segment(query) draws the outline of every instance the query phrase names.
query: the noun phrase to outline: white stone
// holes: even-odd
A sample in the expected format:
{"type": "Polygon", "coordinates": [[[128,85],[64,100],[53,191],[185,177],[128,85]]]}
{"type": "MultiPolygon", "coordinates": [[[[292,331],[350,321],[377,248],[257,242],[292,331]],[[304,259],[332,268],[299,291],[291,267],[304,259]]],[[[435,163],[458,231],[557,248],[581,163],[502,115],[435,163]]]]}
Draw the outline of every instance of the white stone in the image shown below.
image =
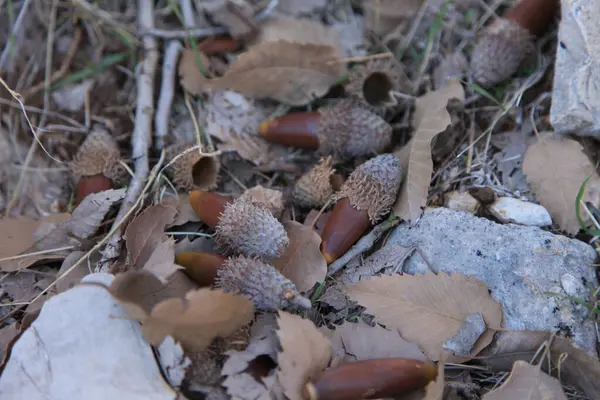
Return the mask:
{"type": "Polygon", "coordinates": [[[488,207],[488,211],[501,222],[506,223],[514,223],[527,226],[548,226],[552,224],[552,219],[549,213],[543,206],[533,203],[520,200],[515,198],[505,197],[500,197],[488,207]]]}
{"type": "Polygon", "coordinates": [[[463,211],[468,212],[474,214],[479,210],[480,206],[480,202],[467,192],[451,191],[453,192],[446,193],[444,197],[444,206],[453,210],[458,211],[463,211]]]}

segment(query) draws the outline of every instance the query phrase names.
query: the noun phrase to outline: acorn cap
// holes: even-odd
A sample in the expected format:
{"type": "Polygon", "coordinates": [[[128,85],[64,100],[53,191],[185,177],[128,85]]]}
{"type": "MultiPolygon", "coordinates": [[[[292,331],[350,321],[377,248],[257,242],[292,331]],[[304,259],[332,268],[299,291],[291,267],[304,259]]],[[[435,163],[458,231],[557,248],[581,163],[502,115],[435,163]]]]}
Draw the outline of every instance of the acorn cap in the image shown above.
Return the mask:
{"type": "Polygon", "coordinates": [[[74,181],[78,182],[82,177],[86,176],[103,175],[115,183],[122,181],[127,176],[127,172],[123,166],[119,163],[121,157],[118,145],[115,140],[105,129],[95,127],[83,142],[69,165],[74,181]]]}
{"type": "Polygon", "coordinates": [[[187,143],[183,144],[175,144],[170,146],[165,149],[165,154],[170,163],[174,159],[176,160],[168,167],[166,172],[177,189],[182,191],[203,190],[209,190],[214,189],[217,185],[217,179],[220,168],[220,164],[216,158],[212,156],[205,156],[197,149],[192,150],[179,157],[185,150],[192,148],[195,144],[187,143]]]}
{"type": "Polygon", "coordinates": [[[404,178],[404,168],[399,159],[391,154],[382,154],[371,159],[362,164],[355,169],[346,181],[339,192],[335,196],[336,200],[347,198],[352,206],[358,210],[366,210],[371,221],[374,224],[389,212],[396,199],[401,183],[404,178]]]}
{"type": "Polygon", "coordinates": [[[311,308],[310,300],[301,295],[294,284],[286,278],[274,267],[259,260],[240,256],[227,259],[223,268],[218,271],[215,286],[227,291],[245,295],[252,301],[258,310],[270,310],[285,309],[294,306],[307,309],[311,308]]]}
{"type": "Polygon", "coordinates": [[[535,36],[515,22],[500,17],[482,31],[472,54],[471,67],[474,79],[482,86],[490,86],[501,82],[513,75],[518,69],[523,60],[535,50],[535,36]]]}
{"type": "Polygon", "coordinates": [[[326,155],[332,155],[347,158],[381,153],[391,143],[392,135],[392,127],[378,115],[351,99],[344,99],[331,106],[318,109],[321,115],[316,132],[319,142],[319,153],[326,155]]]}
{"type": "Polygon", "coordinates": [[[283,195],[281,191],[264,187],[261,185],[257,185],[244,191],[239,197],[240,199],[247,200],[266,209],[273,214],[276,218],[282,213],[284,208],[283,195]]]}
{"type": "Polygon", "coordinates": [[[303,207],[312,208],[321,208],[331,198],[334,193],[331,181],[335,171],[332,167],[332,156],[320,160],[312,169],[300,177],[296,183],[293,190],[293,196],[294,202],[303,207]]]}
{"type": "Polygon", "coordinates": [[[403,76],[399,71],[397,66],[387,59],[380,59],[378,60],[372,60],[364,64],[359,65],[349,72],[346,87],[346,91],[352,96],[358,99],[366,105],[366,107],[375,112],[380,113],[398,104],[392,92],[401,90],[403,82],[403,76]]]}
{"type": "Polygon", "coordinates": [[[260,257],[264,259],[275,259],[282,255],[289,241],[285,228],[268,210],[244,199],[237,198],[233,202],[226,205],[224,211],[220,214],[219,222],[215,228],[214,240],[218,249],[227,254],[239,252],[249,257],[260,257]]]}

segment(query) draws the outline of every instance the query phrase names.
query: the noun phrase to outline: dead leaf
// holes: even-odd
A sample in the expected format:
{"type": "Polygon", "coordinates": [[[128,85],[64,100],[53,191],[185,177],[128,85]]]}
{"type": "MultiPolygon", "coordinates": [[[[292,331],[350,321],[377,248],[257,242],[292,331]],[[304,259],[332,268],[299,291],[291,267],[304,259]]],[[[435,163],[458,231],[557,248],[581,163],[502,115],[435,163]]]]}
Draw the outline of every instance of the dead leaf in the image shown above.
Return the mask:
{"type": "MultiPolygon", "coordinates": [[[[25,217],[11,218],[4,218],[0,219],[0,231],[2,236],[0,242],[0,258],[3,259],[23,254],[36,252],[37,250],[33,248],[36,240],[34,234],[44,221],[56,222],[55,216],[48,216],[36,221],[25,217]]],[[[0,270],[6,272],[12,272],[27,268],[34,264],[35,262],[43,260],[55,260],[65,258],[65,253],[48,253],[39,255],[18,258],[13,260],[6,260],[0,261],[0,270]]],[[[62,221],[66,221],[71,216],[67,214],[60,214],[62,221]]]]}
{"type": "Polygon", "coordinates": [[[175,242],[174,239],[170,238],[164,241],[159,243],[155,248],[146,264],[143,266],[143,270],[149,271],[158,278],[161,282],[166,283],[168,277],[172,275],[176,271],[182,269],[182,267],[174,263],[175,258],[174,247],[175,242]]]}
{"type": "Polygon", "coordinates": [[[302,14],[310,14],[317,9],[324,9],[327,3],[327,0],[305,0],[301,1],[293,0],[279,0],[276,9],[280,13],[294,16],[298,16],[302,14]]]}
{"type": "Polygon", "coordinates": [[[366,0],[363,4],[363,9],[365,16],[367,30],[381,36],[385,35],[395,28],[404,21],[411,20],[420,9],[423,0],[366,0]]]}
{"type": "Polygon", "coordinates": [[[443,273],[438,274],[428,273],[423,275],[396,275],[375,277],[348,286],[347,293],[350,298],[367,308],[367,312],[373,315],[387,326],[396,328],[403,338],[418,345],[425,354],[433,361],[439,360],[443,344],[457,333],[466,317],[474,313],[482,313],[488,329],[478,340],[470,356],[476,355],[490,343],[496,330],[501,328],[503,316],[501,304],[492,299],[485,284],[478,280],[455,273],[450,275],[443,273]]]}
{"type": "Polygon", "coordinates": [[[185,302],[181,299],[175,298],[163,301],[155,306],[148,318],[144,320],[142,327],[143,334],[153,345],[157,346],[168,336],[172,336],[175,340],[179,341],[186,350],[197,352],[206,348],[217,337],[225,337],[232,334],[240,328],[250,323],[254,315],[254,305],[245,297],[215,289],[208,289],[204,288],[190,292],[186,295],[185,302]]]}
{"type": "Polygon", "coordinates": [[[512,191],[519,190],[522,194],[530,191],[522,168],[523,158],[527,148],[532,139],[528,134],[525,127],[519,131],[503,132],[492,135],[491,142],[494,146],[502,150],[494,155],[494,160],[500,173],[500,180],[505,187],[512,191]]]}
{"type": "Polygon", "coordinates": [[[416,249],[415,247],[406,247],[396,244],[388,244],[369,256],[361,264],[354,266],[348,266],[344,269],[343,273],[339,278],[339,282],[343,284],[350,284],[381,274],[391,275],[402,272],[404,263],[407,258],[411,256],[416,249]]]}
{"type": "Polygon", "coordinates": [[[135,269],[140,269],[147,263],[155,248],[163,239],[165,227],[173,222],[177,211],[176,207],[161,205],[154,205],[145,210],[130,223],[125,232],[124,237],[128,253],[128,263],[135,269]]]}
{"type": "Polygon", "coordinates": [[[291,400],[303,400],[302,391],[309,379],[326,368],[331,358],[331,343],[316,327],[310,320],[282,311],[278,311],[278,329],[277,333],[282,350],[277,357],[279,367],[276,375],[279,382],[284,389],[285,395],[291,400]]]}
{"type": "Polygon", "coordinates": [[[331,86],[344,74],[344,65],[338,57],[338,50],[331,46],[299,43],[281,40],[258,44],[251,47],[248,51],[240,55],[230,69],[223,77],[214,79],[207,83],[211,88],[217,88],[233,90],[255,98],[271,98],[286,104],[296,106],[305,105],[326,94],[331,86]]]}
{"type": "MultiPolygon", "coordinates": [[[[72,288],[80,282],[83,277],[91,273],[87,262],[81,263],[73,270],[56,284],[57,292],[61,293],[72,288]]],[[[74,251],[68,255],[63,262],[57,274],[57,278],[58,278],[75,264],[82,257],[87,253],[80,251],[74,251]]]]}
{"type": "Polygon", "coordinates": [[[438,375],[435,380],[429,383],[425,388],[425,394],[423,400],[444,400],[445,382],[445,365],[448,357],[448,353],[444,350],[438,363],[438,375]]]}
{"type": "Polygon", "coordinates": [[[324,228],[329,217],[332,212],[327,212],[319,213],[321,210],[311,209],[306,216],[303,225],[311,227],[320,235],[322,235],[324,228]],[[318,219],[315,223],[315,217],[316,219],[318,215],[318,219]]]}
{"type": "Polygon", "coordinates": [[[426,204],[433,166],[431,155],[431,143],[435,136],[444,131],[451,125],[451,117],[446,108],[450,99],[457,99],[464,102],[464,91],[460,82],[453,79],[445,86],[438,90],[429,92],[417,99],[412,125],[417,127],[413,138],[402,148],[394,153],[401,161],[407,170],[405,178],[401,186],[398,197],[393,209],[393,214],[411,223],[415,222],[421,215],[426,204]]]}
{"type": "Polygon", "coordinates": [[[540,366],[535,366],[523,361],[516,361],[513,366],[511,373],[502,386],[495,390],[490,392],[483,396],[483,400],[509,400],[516,399],[539,400],[567,400],[560,383],[557,379],[550,376],[541,371],[540,366]]]}
{"type": "MultiPolygon", "coordinates": [[[[600,185],[600,177],[595,173],[595,168],[583,151],[582,147],[577,141],[562,137],[555,137],[550,133],[546,133],[539,141],[529,147],[524,156],[523,167],[526,178],[536,195],[537,200],[547,209],[556,223],[569,234],[576,234],[580,228],[576,213],[575,205],[578,192],[585,179],[592,174],[592,179],[587,183],[587,188],[600,185]]],[[[590,199],[590,195],[588,191],[581,200],[585,202],[590,199]]],[[[586,218],[583,212],[582,218],[586,218]]]]}
{"type": "MultiPolygon", "coordinates": [[[[183,225],[189,222],[199,222],[201,221],[197,214],[194,211],[189,202],[189,194],[179,194],[176,201],[177,213],[175,219],[171,223],[166,225],[169,228],[175,226],[183,225]]],[[[175,199],[171,201],[175,203],[175,199]]]]}
{"type": "Polygon", "coordinates": [[[295,221],[288,221],[283,224],[289,239],[289,243],[282,256],[272,262],[273,266],[279,270],[283,275],[294,283],[300,292],[306,292],[312,288],[316,282],[324,282],[327,272],[327,263],[320,250],[321,238],[312,228],[295,221]]]}
{"type": "Polygon", "coordinates": [[[0,329],[0,362],[1,364],[7,354],[8,354],[9,346],[14,340],[15,337],[19,334],[19,330],[17,327],[17,322],[4,327],[0,329]]]}
{"type": "Polygon", "coordinates": [[[240,195],[239,199],[244,199],[265,208],[273,214],[276,218],[280,218],[284,208],[283,194],[281,191],[263,187],[262,185],[257,185],[246,190],[240,195]]]}
{"type": "Polygon", "coordinates": [[[444,344],[443,348],[452,352],[458,356],[468,356],[479,339],[486,329],[486,325],[482,315],[479,313],[473,313],[465,318],[457,333],[444,344]]]}
{"type": "Polygon", "coordinates": [[[254,17],[255,11],[251,2],[243,1],[215,0],[204,0],[201,4],[202,9],[211,16],[212,19],[219,25],[226,27],[229,34],[234,37],[240,37],[250,35],[256,28],[258,24],[254,17]]]}
{"type": "Polygon", "coordinates": [[[342,58],[341,47],[342,49],[341,40],[338,34],[334,31],[320,22],[303,18],[281,17],[276,17],[268,20],[262,24],[260,32],[252,44],[254,45],[267,42],[274,42],[280,40],[304,44],[325,45],[330,46],[337,51],[337,57],[342,58]]]}
{"type": "MultiPolygon", "coordinates": [[[[197,62],[196,53],[191,49],[184,49],[181,54],[179,62],[178,71],[181,86],[187,91],[195,95],[201,95],[207,90],[206,83],[209,79],[202,72],[197,62]]],[[[205,72],[211,71],[211,63],[207,56],[198,51],[198,54],[205,72]]]]}
{"type": "Polygon", "coordinates": [[[176,243],[174,247],[175,254],[190,251],[202,252],[215,253],[214,244],[211,238],[203,237],[198,237],[191,241],[187,236],[184,239],[176,243]]]}

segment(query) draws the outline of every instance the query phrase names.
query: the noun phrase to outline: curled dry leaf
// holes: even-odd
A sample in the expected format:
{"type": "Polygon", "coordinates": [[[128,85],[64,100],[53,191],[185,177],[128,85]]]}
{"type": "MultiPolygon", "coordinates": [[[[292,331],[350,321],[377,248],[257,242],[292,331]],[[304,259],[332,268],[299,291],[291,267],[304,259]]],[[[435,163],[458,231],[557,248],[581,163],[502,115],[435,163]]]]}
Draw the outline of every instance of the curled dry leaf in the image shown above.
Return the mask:
{"type": "Polygon", "coordinates": [[[425,388],[425,394],[422,400],[444,400],[445,378],[445,370],[444,366],[448,357],[448,353],[444,351],[438,363],[438,374],[436,380],[429,383],[425,388]]]}
{"type": "Polygon", "coordinates": [[[398,216],[407,221],[414,223],[421,215],[426,204],[433,166],[431,155],[431,143],[436,135],[446,130],[451,123],[451,117],[446,108],[449,101],[453,99],[464,101],[465,94],[460,82],[452,79],[447,85],[438,90],[427,93],[417,99],[413,122],[413,126],[417,127],[413,138],[402,148],[394,153],[407,168],[406,176],[401,186],[398,198],[393,208],[394,215],[398,216]]]}
{"type": "Polygon", "coordinates": [[[327,263],[320,250],[321,238],[311,227],[301,224],[295,221],[288,221],[283,224],[289,239],[289,243],[281,257],[273,261],[273,266],[279,270],[282,274],[294,283],[300,292],[305,292],[309,290],[318,282],[324,282],[327,272],[327,263]]]}
{"type": "MultiPolygon", "coordinates": [[[[574,140],[562,137],[556,137],[551,133],[541,134],[540,140],[529,147],[525,154],[523,164],[523,171],[526,175],[526,180],[531,186],[536,195],[537,200],[549,211],[554,221],[565,231],[570,234],[576,234],[580,228],[575,208],[576,198],[582,184],[587,177],[592,176],[586,187],[582,201],[593,201],[591,190],[600,188],[600,178],[597,174],[594,166],[584,152],[580,143],[574,140]]],[[[586,218],[586,214],[582,212],[582,218],[586,218]]]]}
{"type": "Polygon", "coordinates": [[[326,368],[330,360],[332,354],[330,341],[322,334],[310,320],[279,310],[278,321],[279,329],[277,333],[282,350],[277,356],[278,370],[276,375],[277,379],[284,389],[285,395],[291,400],[303,400],[302,391],[309,379],[326,368]]]}
{"type": "Polygon", "coordinates": [[[205,84],[208,80],[207,76],[201,71],[196,55],[197,53],[205,73],[211,72],[210,61],[202,52],[195,53],[192,49],[186,49],[182,51],[179,62],[178,71],[180,78],[180,83],[185,90],[195,95],[201,95],[207,88],[205,84]]]}
{"type": "Polygon", "coordinates": [[[526,395],[527,399],[552,400],[568,400],[562,389],[560,381],[546,374],[541,370],[540,365],[532,365],[524,361],[516,361],[513,366],[511,373],[503,385],[483,396],[483,400],[508,400],[522,398],[526,395]]]}
{"type": "Polygon", "coordinates": [[[305,105],[324,95],[329,89],[343,74],[344,70],[343,63],[338,59],[338,50],[331,46],[300,43],[282,40],[261,43],[252,47],[245,53],[241,54],[224,76],[207,82],[208,87],[233,90],[255,98],[271,98],[286,104],[297,106],[305,105]]]}
{"type": "Polygon", "coordinates": [[[176,204],[177,210],[177,214],[174,220],[170,223],[165,226],[167,227],[177,226],[185,224],[189,222],[199,222],[201,221],[197,214],[194,211],[189,201],[189,194],[179,194],[176,199],[170,198],[167,200],[167,204],[176,204]]]}
{"type": "Polygon", "coordinates": [[[396,328],[403,338],[418,345],[431,360],[436,361],[440,359],[443,344],[458,332],[464,320],[473,313],[481,313],[486,323],[487,329],[478,339],[470,355],[475,356],[490,343],[496,330],[501,328],[503,316],[501,304],[492,299],[487,288],[481,281],[455,273],[450,275],[443,273],[438,274],[429,273],[422,275],[397,275],[376,277],[348,286],[347,293],[350,298],[367,308],[367,312],[373,315],[387,326],[396,328]]]}
{"type": "Polygon", "coordinates": [[[186,296],[185,301],[179,298],[168,299],[154,306],[151,313],[143,322],[142,331],[145,337],[154,345],[159,345],[167,336],[171,336],[182,344],[183,348],[191,351],[198,352],[209,346],[213,339],[217,337],[227,337],[252,321],[254,314],[254,307],[250,301],[243,296],[207,288],[189,292],[186,296]]]}
{"type": "Polygon", "coordinates": [[[175,240],[171,238],[159,243],[155,248],[146,264],[143,267],[143,269],[150,272],[158,278],[164,283],[166,283],[168,278],[176,271],[182,268],[182,267],[174,263],[175,256],[174,249],[175,240]]]}

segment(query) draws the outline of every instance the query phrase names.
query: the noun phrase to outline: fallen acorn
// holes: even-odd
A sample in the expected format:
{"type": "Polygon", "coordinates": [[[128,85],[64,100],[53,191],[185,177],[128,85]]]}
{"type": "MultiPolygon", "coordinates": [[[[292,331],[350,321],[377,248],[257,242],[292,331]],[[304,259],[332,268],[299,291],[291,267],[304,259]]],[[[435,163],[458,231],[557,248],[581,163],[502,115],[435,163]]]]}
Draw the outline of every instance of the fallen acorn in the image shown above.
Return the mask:
{"type": "Polygon", "coordinates": [[[344,99],[331,106],[322,108],[313,112],[300,112],[292,113],[270,120],[262,122],[259,128],[260,135],[267,140],[276,143],[289,146],[318,150],[322,155],[332,155],[344,158],[350,158],[381,153],[390,144],[392,136],[392,127],[378,115],[360,105],[354,100],[344,99]]]}
{"type": "Polygon", "coordinates": [[[183,191],[200,190],[209,190],[216,187],[218,175],[220,168],[220,162],[213,156],[207,156],[203,154],[197,149],[186,152],[185,151],[193,147],[194,143],[184,143],[171,145],[165,149],[165,154],[171,165],[167,168],[166,173],[171,179],[176,188],[183,191]]]}
{"type": "Polygon", "coordinates": [[[393,397],[409,393],[417,389],[422,388],[437,377],[437,368],[433,365],[419,360],[404,358],[383,358],[379,359],[364,360],[348,363],[326,370],[312,382],[307,383],[304,388],[303,395],[306,400],[341,400],[374,399],[393,397]]]}
{"type": "Polygon", "coordinates": [[[126,175],[126,170],[120,163],[121,158],[119,149],[117,144],[113,137],[105,130],[101,128],[94,128],[81,145],[73,159],[69,164],[69,168],[74,181],[76,184],[74,206],[78,205],[87,195],[99,192],[113,188],[113,184],[121,182],[126,175]]]}
{"type": "Polygon", "coordinates": [[[358,166],[351,174],[338,193],[334,195],[336,203],[323,230],[321,248],[322,253],[329,264],[337,259],[342,255],[361,237],[368,228],[388,213],[395,200],[404,176],[404,169],[399,159],[391,154],[384,154],[375,157],[358,166]]]}
{"type": "Polygon", "coordinates": [[[271,310],[286,309],[292,307],[311,309],[311,302],[299,293],[295,285],[281,274],[277,269],[261,260],[238,256],[226,260],[222,268],[218,269],[215,286],[229,292],[239,293],[248,297],[258,310],[271,310]]]}
{"type": "Polygon", "coordinates": [[[280,256],[288,245],[289,240],[284,227],[272,214],[267,208],[253,201],[240,197],[233,200],[227,197],[208,192],[194,191],[188,196],[191,206],[204,223],[215,229],[214,241],[218,250],[224,254],[241,253],[250,257],[259,257],[269,260],[280,256]]]}
{"type": "Polygon", "coordinates": [[[205,252],[182,252],[175,255],[175,263],[183,267],[186,274],[202,287],[211,286],[213,285],[217,277],[217,271],[222,268],[227,258],[221,255],[205,252]]]}
{"type": "Polygon", "coordinates": [[[319,208],[323,206],[330,200],[334,193],[333,180],[335,176],[335,171],[332,167],[332,159],[331,156],[320,160],[313,168],[299,178],[295,185],[292,193],[294,202],[302,207],[313,208],[319,208]]]}
{"type": "Polygon", "coordinates": [[[471,66],[474,78],[478,83],[484,86],[490,86],[501,82],[513,75],[518,69],[521,63],[528,55],[533,53],[536,37],[544,33],[549,27],[559,8],[559,0],[522,0],[507,11],[503,15],[481,31],[472,55],[471,66]]]}
{"type": "Polygon", "coordinates": [[[233,52],[240,48],[242,43],[240,39],[234,38],[228,35],[220,35],[207,38],[198,44],[198,50],[204,54],[208,56],[219,55],[224,53],[233,52]]]}

